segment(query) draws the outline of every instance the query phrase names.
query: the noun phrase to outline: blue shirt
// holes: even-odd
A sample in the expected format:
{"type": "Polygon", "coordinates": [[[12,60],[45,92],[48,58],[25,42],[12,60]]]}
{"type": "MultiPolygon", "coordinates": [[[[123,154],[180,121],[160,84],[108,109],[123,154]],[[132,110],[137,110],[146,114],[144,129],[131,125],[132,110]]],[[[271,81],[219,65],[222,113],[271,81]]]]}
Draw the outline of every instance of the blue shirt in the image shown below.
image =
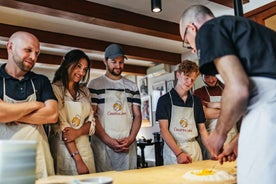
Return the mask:
{"type": "MultiPolygon", "coordinates": [[[[192,96],[189,92],[188,95],[186,102],[185,102],[181,99],[177,93],[174,88],[170,91],[172,97],[172,101],[174,105],[182,107],[192,107],[193,105],[194,110],[194,114],[195,122],[198,123],[205,123],[206,119],[205,120],[205,116],[201,102],[201,101],[198,97],[194,96],[192,96]]],[[[156,114],[156,121],[163,119],[165,119],[169,121],[169,123],[170,125],[172,106],[171,100],[169,94],[170,93],[167,93],[165,94],[159,98],[157,105],[156,114]]]]}
{"type": "Polygon", "coordinates": [[[198,50],[200,73],[212,75],[217,74],[217,71],[213,61],[217,58],[228,55],[234,55],[238,57],[244,69],[248,76],[273,78],[276,79],[276,32],[251,20],[242,17],[226,16],[215,18],[203,24],[199,30],[196,37],[196,46],[198,50]]]}
{"type": "Polygon", "coordinates": [[[35,87],[36,93],[37,101],[45,102],[47,100],[51,99],[56,100],[56,98],[53,92],[50,81],[47,77],[43,75],[37,74],[31,71],[26,74],[22,80],[15,79],[6,72],[5,69],[6,64],[3,64],[0,68],[0,98],[3,99],[3,78],[5,79],[6,91],[6,95],[16,100],[22,100],[26,99],[29,95],[33,94],[34,92],[31,81],[31,79],[35,87]]]}

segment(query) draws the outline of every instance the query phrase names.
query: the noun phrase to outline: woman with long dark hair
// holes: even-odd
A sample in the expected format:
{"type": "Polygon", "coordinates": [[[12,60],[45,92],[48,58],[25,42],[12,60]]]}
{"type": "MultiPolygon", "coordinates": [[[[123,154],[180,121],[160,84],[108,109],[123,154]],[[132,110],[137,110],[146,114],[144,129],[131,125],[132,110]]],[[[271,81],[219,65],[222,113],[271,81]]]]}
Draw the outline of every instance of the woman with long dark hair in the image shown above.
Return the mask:
{"type": "Polygon", "coordinates": [[[95,133],[95,121],[91,104],[91,99],[89,91],[86,85],[89,79],[90,69],[90,61],[87,55],[83,51],[75,49],[77,50],[72,50],[65,55],[61,64],[55,74],[52,85],[55,94],[58,100],[59,116],[58,123],[53,126],[53,133],[50,139],[51,141],[51,148],[55,163],[55,168],[56,174],[63,175],[74,175],[91,173],[95,172],[94,158],[92,148],[90,147],[89,136],[95,133]]]}

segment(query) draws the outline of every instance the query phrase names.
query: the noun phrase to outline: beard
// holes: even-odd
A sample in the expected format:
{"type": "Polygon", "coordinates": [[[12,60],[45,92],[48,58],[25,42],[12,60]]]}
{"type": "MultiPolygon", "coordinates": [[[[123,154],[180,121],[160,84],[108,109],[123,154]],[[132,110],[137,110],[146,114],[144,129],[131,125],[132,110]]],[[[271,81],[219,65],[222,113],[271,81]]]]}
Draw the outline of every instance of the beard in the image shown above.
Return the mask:
{"type": "Polygon", "coordinates": [[[24,60],[19,58],[18,56],[14,55],[13,56],[13,60],[17,66],[19,68],[23,71],[25,72],[29,72],[33,67],[34,66],[29,67],[25,65],[24,64],[24,60]]]}
{"type": "Polygon", "coordinates": [[[120,76],[122,72],[122,71],[121,67],[120,69],[116,69],[114,68],[112,69],[108,67],[108,69],[109,73],[110,73],[115,76],[120,76]],[[117,72],[115,72],[115,70],[120,70],[117,72]]]}

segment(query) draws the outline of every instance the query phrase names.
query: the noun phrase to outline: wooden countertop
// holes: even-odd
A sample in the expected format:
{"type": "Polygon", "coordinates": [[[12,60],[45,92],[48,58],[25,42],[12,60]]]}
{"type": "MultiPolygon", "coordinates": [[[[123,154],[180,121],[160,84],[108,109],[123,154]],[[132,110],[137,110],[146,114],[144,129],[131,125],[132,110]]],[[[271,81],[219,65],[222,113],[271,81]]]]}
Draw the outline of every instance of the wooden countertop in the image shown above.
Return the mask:
{"type": "MultiPolygon", "coordinates": [[[[82,179],[91,177],[104,176],[111,177],[113,180],[113,184],[163,184],[195,184],[200,182],[193,182],[185,180],[182,177],[184,173],[190,170],[211,168],[215,167],[215,169],[220,170],[224,170],[235,176],[236,174],[236,162],[228,162],[221,165],[216,161],[207,160],[209,161],[202,161],[194,162],[191,164],[182,164],[170,165],[154,167],[139,169],[123,171],[114,171],[98,173],[84,175],[72,176],[53,176],[43,179],[37,180],[35,184],[54,184],[69,183],[74,179],[82,179]]],[[[226,182],[202,182],[205,184],[211,183],[224,184],[233,184],[237,181],[228,181],[226,182]]]]}

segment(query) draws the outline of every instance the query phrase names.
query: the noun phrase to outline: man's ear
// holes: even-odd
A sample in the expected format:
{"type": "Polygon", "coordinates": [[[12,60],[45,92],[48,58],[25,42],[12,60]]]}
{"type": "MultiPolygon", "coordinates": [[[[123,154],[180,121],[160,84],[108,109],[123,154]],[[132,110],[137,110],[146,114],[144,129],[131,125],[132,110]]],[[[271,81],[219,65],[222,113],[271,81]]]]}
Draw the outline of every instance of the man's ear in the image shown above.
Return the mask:
{"type": "Polygon", "coordinates": [[[13,43],[11,42],[7,42],[6,46],[7,50],[11,50],[12,48],[13,43]]]}
{"type": "Polygon", "coordinates": [[[182,72],[177,71],[176,74],[176,79],[178,80],[181,75],[182,72]]]}
{"type": "Polygon", "coordinates": [[[106,67],[107,65],[107,61],[104,57],[103,62],[105,65],[106,67]]]}
{"type": "Polygon", "coordinates": [[[189,26],[191,30],[195,32],[199,31],[198,30],[198,26],[194,23],[190,23],[190,21],[187,25],[188,28],[189,26]]]}

